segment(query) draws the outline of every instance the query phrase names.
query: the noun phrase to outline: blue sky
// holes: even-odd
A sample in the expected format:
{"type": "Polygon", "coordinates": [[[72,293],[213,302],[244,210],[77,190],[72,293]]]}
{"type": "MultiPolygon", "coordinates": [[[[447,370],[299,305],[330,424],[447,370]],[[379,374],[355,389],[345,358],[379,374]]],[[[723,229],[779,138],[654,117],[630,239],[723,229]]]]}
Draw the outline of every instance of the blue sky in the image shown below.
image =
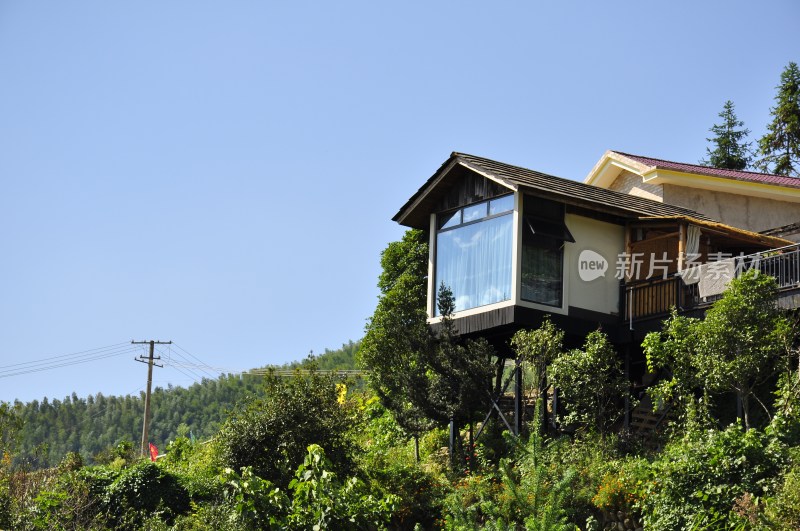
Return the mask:
{"type": "MultiPolygon", "coordinates": [[[[186,351],[163,349],[164,357],[189,352],[210,366],[234,370],[285,362],[359,338],[376,302],[380,250],[403,233],[390,217],[455,149],[580,181],[607,148],[692,163],[704,156],[708,131],[728,98],[755,138],[764,133],[780,73],[790,61],[800,61],[800,5],[796,1],[612,2],[204,2],[200,1],[76,2],[1,2],[0,7],[0,272],[0,400],[137,393],[143,388],[147,369],[131,359],[139,352],[122,352],[90,363],[6,377],[9,365],[142,339],[172,339],[186,351]]],[[[186,385],[209,372],[176,368],[172,365],[155,371],[154,385],[186,385]]]]}

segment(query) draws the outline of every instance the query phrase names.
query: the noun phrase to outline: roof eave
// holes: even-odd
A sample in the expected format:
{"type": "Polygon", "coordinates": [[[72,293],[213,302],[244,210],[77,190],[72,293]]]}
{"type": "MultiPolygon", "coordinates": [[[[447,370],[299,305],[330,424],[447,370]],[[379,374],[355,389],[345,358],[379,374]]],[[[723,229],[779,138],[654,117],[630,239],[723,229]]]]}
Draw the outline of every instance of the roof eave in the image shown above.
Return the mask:
{"type": "Polygon", "coordinates": [[[770,183],[743,180],[668,169],[657,168],[647,175],[643,175],[643,182],[655,184],[666,184],[688,188],[700,189],[709,191],[741,195],[795,203],[800,202],[800,188],[777,185],[770,183]]]}
{"type": "Polygon", "coordinates": [[[638,219],[641,221],[681,221],[703,227],[727,233],[730,237],[750,242],[772,248],[778,248],[790,245],[794,245],[796,242],[779,237],[758,233],[717,222],[699,219],[687,216],[646,216],[638,219]]]}
{"type": "Polygon", "coordinates": [[[517,191],[517,185],[487,173],[460,159],[460,154],[455,151],[406,203],[392,219],[399,224],[412,228],[427,229],[430,212],[426,211],[421,217],[417,211],[425,201],[447,177],[454,167],[461,166],[507,188],[511,191],[517,191]]]}
{"type": "Polygon", "coordinates": [[[584,179],[584,183],[604,188],[608,188],[623,171],[628,171],[641,176],[653,171],[655,167],[648,166],[642,163],[613,150],[607,150],[584,179]]]}

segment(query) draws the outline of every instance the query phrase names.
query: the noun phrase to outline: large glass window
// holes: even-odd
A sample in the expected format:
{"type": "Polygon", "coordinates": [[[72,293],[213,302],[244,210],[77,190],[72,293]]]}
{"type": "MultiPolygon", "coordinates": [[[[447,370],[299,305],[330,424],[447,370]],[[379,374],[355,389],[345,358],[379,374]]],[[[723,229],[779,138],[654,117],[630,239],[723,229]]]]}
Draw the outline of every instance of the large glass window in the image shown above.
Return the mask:
{"type": "Polygon", "coordinates": [[[575,241],[564,222],[564,205],[531,196],[525,196],[523,206],[523,229],[521,296],[523,300],[551,306],[561,307],[563,298],[563,250],[565,242],[575,241]]]}
{"type": "Polygon", "coordinates": [[[511,299],[511,270],[513,227],[513,194],[468,206],[439,215],[436,248],[436,295],[442,282],[450,288],[454,295],[456,312],[511,299]]]}

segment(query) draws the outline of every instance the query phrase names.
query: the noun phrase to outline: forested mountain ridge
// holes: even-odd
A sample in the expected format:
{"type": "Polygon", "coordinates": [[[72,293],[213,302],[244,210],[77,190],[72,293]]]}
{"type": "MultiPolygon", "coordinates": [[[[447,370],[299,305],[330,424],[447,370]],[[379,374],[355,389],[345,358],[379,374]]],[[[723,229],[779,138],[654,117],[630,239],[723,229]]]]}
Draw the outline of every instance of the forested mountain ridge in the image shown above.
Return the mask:
{"type": "MultiPolygon", "coordinates": [[[[79,452],[87,462],[93,462],[98,455],[124,441],[132,441],[137,448],[141,439],[144,404],[144,391],[137,396],[106,396],[100,393],[83,398],[74,394],[61,400],[44,398],[27,403],[16,401],[14,407],[23,421],[15,461],[28,467],[39,468],[56,465],[68,452],[79,452]]],[[[226,374],[215,379],[204,378],[188,387],[156,387],[152,392],[150,439],[161,450],[180,433],[202,439],[212,437],[237,404],[248,397],[261,397],[264,393],[262,378],[259,373],[238,375],[226,374]]],[[[293,362],[274,368],[281,369],[307,368],[313,365],[322,370],[354,369],[358,343],[351,341],[334,350],[327,350],[321,355],[311,354],[301,361],[293,362]]]]}

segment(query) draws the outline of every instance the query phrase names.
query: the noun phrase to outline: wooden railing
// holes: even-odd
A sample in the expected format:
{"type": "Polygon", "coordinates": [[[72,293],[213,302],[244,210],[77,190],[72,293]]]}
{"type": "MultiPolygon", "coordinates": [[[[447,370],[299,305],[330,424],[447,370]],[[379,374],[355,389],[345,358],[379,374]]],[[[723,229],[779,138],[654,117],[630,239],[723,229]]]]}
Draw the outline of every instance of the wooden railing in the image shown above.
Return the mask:
{"type": "Polygon", "coordinates": [[[673,306],[683,309],[686,305],[687,301],[694,302],[692,297],[688,295],[682,281],[679,277],[671,276],[666,278],[653,279],[624,285],[622,306],[623,310],[623,320],[627,322],[643,318],[649,318],[667,315],[673,306]]]}
{"type": "MultiPolygon", "coordinates": [[[[620,305],[624,323],[646,318],[654,318],[667,315],[673,306],[681,310],[687,310],[709,304],[718,297],[711,297],[701,300],[698,293],[697,284],[687,286],[680,277],[674,276],[623,284],[621,292],[622,299],[620,305]]],[[[786,290],[800,287],[800,243],[795,245],[754,254],[735,257],[735,266],[734,273],[736,277],[751,269],[756,269],[759,273],[772,276],[776,279],[779,290],[786,290]]]]}

